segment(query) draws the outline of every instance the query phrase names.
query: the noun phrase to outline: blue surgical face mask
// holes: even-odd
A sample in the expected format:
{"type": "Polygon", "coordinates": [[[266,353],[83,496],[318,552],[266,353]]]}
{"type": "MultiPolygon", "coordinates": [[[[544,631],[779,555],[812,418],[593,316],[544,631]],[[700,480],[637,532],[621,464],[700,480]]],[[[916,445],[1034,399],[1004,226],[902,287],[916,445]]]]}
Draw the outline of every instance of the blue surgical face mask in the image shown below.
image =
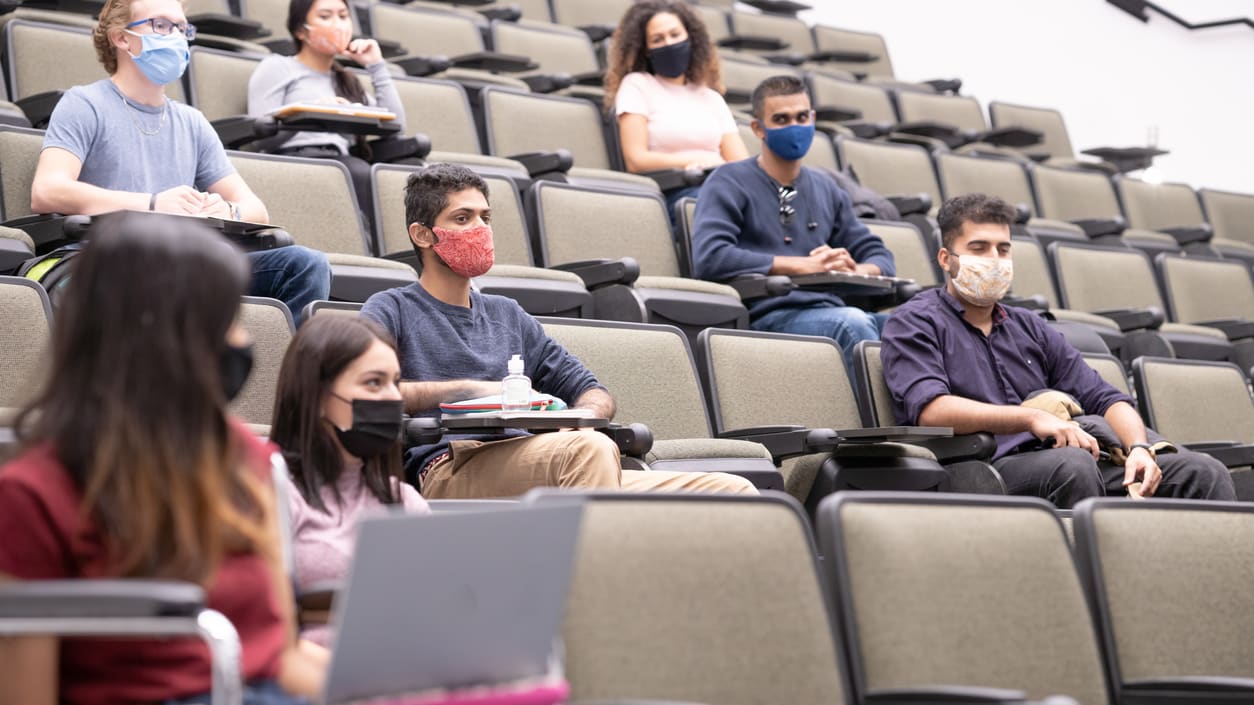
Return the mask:
{"type": "Polygon", "coordinates": [[[152,82],[159,85],[166,85],[180,78],[188,65],[190,56],[187,39],[181,32],[175,31],[168,35],[151,34],[139,34],[130,30],[123,30],[141,38],[143,46],[139,55],[131,55],[140,71],[152,82]]]}
{"type": "Polygon", "coordinates": [[[770,151],[782,159],[790,161],[799,160],[807,154],[815,134],[815,124],[811,122],[806,124],[797,124],[771,129],[765,129],[765,142],[770,151]]]}

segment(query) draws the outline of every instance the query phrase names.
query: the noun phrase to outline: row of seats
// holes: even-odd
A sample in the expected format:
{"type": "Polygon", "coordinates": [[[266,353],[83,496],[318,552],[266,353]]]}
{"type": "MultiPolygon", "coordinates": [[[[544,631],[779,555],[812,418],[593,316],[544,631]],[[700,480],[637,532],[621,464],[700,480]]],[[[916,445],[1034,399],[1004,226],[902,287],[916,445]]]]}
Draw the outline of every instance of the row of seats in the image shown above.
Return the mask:
{"type": "MultiPolygon", "coordinates": [[[[840,351],[830,339],[712,328],[699,335],[694,346],[680,330],[670,326],[542,318],[547,333],[578,356],[617,397],[619,423],[647,423],[655,441],[642,461],[654,467],[708,468],[717,465],[781,469],[781,486],[813,510],[818,500],[835,489],[859,486],[856,471],[868,447],[837,446],[835,465],[830,464],[832,448],[805,443],[795,431],[814,429],[870,429],[894,425],[890,396],[883,380],[878,343],[863,343],[850,376],[840,351]]],[[[1108,382],[1138,398],[1146,422],[1180,443],[1204,443],[1232,468],[1244,468],[1254,462],[1242,448],[1254,440],[1254,406],[1240,369],[1229,363],[1142,359],[1134,363],[1134,387],[1120,361],[1110,355],[1086,354],[1086,359],[1108,382]]],[[[240,316],[256,342],[253,374],[231,410],[264,432],[272,414],[274,389],[283,356],[294,332],[291,314],[276,300],[248,298],[240,316]]],[[[5,353],[8,374],[0,386],[0,406],[18,406],[26,384],[37,376],[50,315],[43,289],[28,280],[5,278],[2,298],[11,338],[5,353]]],[[[945,464],[955,485],[996,493],[1005,492],[987,461],[992,448],[937,442],[915,456],[945,464]]],[[[315,304],[306,316],[358,310],[356,304],[315,304]]],[[[1243,497],[1247,483],[1237,482],[1243,497]]]]}

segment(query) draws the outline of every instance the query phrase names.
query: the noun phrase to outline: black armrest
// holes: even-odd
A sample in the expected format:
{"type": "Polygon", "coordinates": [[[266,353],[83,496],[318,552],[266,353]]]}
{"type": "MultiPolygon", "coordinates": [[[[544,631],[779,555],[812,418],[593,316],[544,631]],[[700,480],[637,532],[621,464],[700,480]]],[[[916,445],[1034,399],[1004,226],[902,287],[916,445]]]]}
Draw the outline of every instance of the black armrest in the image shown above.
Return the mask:
{"type": "Polygon", "coordinates": [[[764,57],[769,63],[793,66],[799,66],[806,62],[807,57],[803,54],[792,52],[781,53],[766,55],[764,57]]]}
{"type": "Polygon", "coordinates": [[[638,262],[633,258],[626,257],[618,259],[608,259],[586,260],[565,263],[551,266],[552,269],[572,272],[581,278],[589,290],[615,284],[629,285],[635,282],[640,274],[640,268],[638,262]]]}
{"type": "Polygon", "coordinates": [[[651,430],[647,425],[640,423],[630,424],[613,424],[597,430],[606,435],[615,443],[622,455],[629,457],[641,459],[653,448],[653,435],[651,430]]]}
{"type": "Polygon", "coordinates": [[[522,17],[522,10],[517,6],[511,5],[488,8],[482,8],[475,10],[489,20],[498,20],[508,22],[515,22],[522,17]]]}
{"type": "Polygon", "coordinates": [[[1172,236],[1181,246],[1201,242],[1209,242],[1213,237],[1213,228],[1208,224],[1199,224],[1199,226],[1164,228],[1158,230],[1172,236]]]}
{"type": "Polygon", "coordinates": [[[290,37],[270,37],[272,38],[263,39],[258,42],[274,53],[290,56],[296,54],[296,49],[295,44],[290,37]]]}
{"type": "Polygon", "coordinates": [[[202,33],[249,41],[270,36],[271,32],[258,21],[221,13],[201,13],[187,17],[188,22],[196,26],[198,33],[202,33]]]}
{"type": "Polygon", "coordinates": [[[34,214],[3,222],[4,226],[22,230],[31,238],[35,245],[35,254],[40,255],[48,253],[73,238],[65,233],[65,221],[68,217],[61,214],[34,214]]]}
{"type": "Polygon", "coordinates": [[[892,195],[886,197],[898,211],[900,215],[905,216],[919,214],[926,214],[931,210],[932,204],[930,195],[923,193],[912,195],[892,195]]]}
{"type": "Polygon", "coordinates": [[[1113,320],[1120,328],[1123,333],[1136,330],[1158,330],[1165,320],[1163,312],[1155,308],[1151,307],[1143,309],[1113,309],[1094,311],[1093,313],[1113,320]]]}
{"type": "Polygon", "coordinates": [[[837,432],[831,429],[810,429],[797,425],[780,425],[728,430],[719,433],[718,438],[750,441],[759,443],[766,447],[774,459],[779,459],[804,454],[833,451],[839,444],[841,440],[837,432]]]}
{"type": "Polygon", "coordinates": [[[934,79],[921,82],[931,87],[938,93],[951,93],[957,96],[962,86],[962,80],[956,78],[952,79],[934,79]]]}
{"type": "Polygon", "coordinates": [[[368,142],[369,152],[369,162],[374,163],[388,163],[410,158],[424,158],[430,153],[432,145],[429,137],[423,134],[418,134],[407,137],[387,137],[368,142]]]}
{"type": "Polygon", "coordinates": [[[843,121],[841,124],[848,128],[854,133],[856,137],[863,139],[874,139],[892,132],[892,124],[884,122],[874,122],[859,120],[843,121]]]}
{"type": "Polygon", "coordinates": [[[235,149],[252,142],[277,135],[279,130],[277,121],[270,117],[234,116],[215,120],[211,124],[226,148],[235,149]]]}
{"type": "Polygon", "coordinates": [[[1106,236],[1119,236],[1127,227],[1127,223],[1121,216],[1107,218],[1083,219],[1069,221],[1075,225],[1080,227],[1089,238],[1096,238],[1106,236]]]}
{"type": "Polygon", "coordinates": [[[1020,203],[1015,205],[1015,225],[1026,225],[1032,216],[1031,208],[1028,204],[1020,203]]]}
{"type": "Polygon", "coordinates": [[[788,43],[780,39],[772,37],[741,35],[734,35],[718,41],[717,46],[734,50],[765,51],[780,51],[789,47],[788,43]]]}
{"type": "Polygon", "coordinates": [[[562,90],[571,86],[576,82],[572,75],[565,73],[554,73],[552,74],[539,74],[526,76],[521,78],[528,86],[533,91],[539,93],[551,93],[562,90]]]}
{"type": "Polygon", "coordinates": [[[444,433],[438,417],[412,417],[405,420],[405,445],[408,447],[434,444],[443,437],[444,433]]]}
{"type": "Polygon", "coordinates": [[[791,0],[742,0],[747,4],[769,14],[794,16],[799,12],[811,9],[813,8],[809,5],[791,0]]]}
{"type": "Polygon", "coordinates": [[[992,458],[997,449],[997,442],[993,435],[987,433],[962,434],[944,438],[927,439],[919,441],[915,444],[926,448],[932,452],[940,463],[955,462],[965,460],[986,460],[992,458]]]}
{"type": "Polygon", "coordinates": [[[17,581],[0,584],[0,618],[119,618],[192,617],[205,607],[204,590],[195,584],[167,581],[129,580],[94,580],[17,581]]]}
{"type": "Polygon", "coordinates": [[[1100,147],[1084,150],[1080,153],[1096,157],[1113,165],[1118,172],[1122,173],[1150,167],[1155,156],[1168,155],[1168,151],[1150,147],[1115,148],[1110,147],[1100,147]]]}
{"type": "Polygon", "coordinates": [[[598,70],[572,75],[575,85],[598,87],[602,85],[604,81],[604,71],[598,70]]]}
{"type": "Polygon", "coordinates": [[[864,697],[864,702],[870,705],[928,705],[932,703],[1011,704],[1025,703],[1026,694],[1020,691],[974,686],[949,686],[942,685],[930,687],[876,690],[868,692],[864,697]]]}
{"type": "Polygon", "coordinates": [[[542,174],[557,172],[566,174],[573,165],[573,157],[569,151],[564,149],[559,149],[554,151],[534,152],[512,155],[507,158],[521,163],[532,178],[536,177],[542,174]]]}
{"type": "Polygon", "coordinates": [[[902,133],[927,137],[947,142],[954,139],[959,134],[959,130],[954,126],[930,121],[917,121],[898,124],[894,127],[894,131],[902,133]]]}
{"type": "Polygon", "coordinates": [[[1254,338],[1254,321],[1244,320],[1218,320],[1198,322],[1194,324],[1218,329],[1225,333],[1229,340],[1236,340],[1248,338],[1254,338]]]}
{"type": "Polygon", "coordinates": [[[468,54],[455,56],[451,59],[453,66],[464,69],[481,70],[497,73],[516,73],[537,69],[538,65],[528,57],[494,52],[477,52],[468,54]]]}
{"type": "Polygon", "coordinates": [[[1254,680],[1245,678],[1199,676],[1137,681],[1124,683],[1120,689],[1120,703],[1126,705],[1213,705],[1251,702],[1254,698],[1254,680]]]}
{"type": "Polygon", "coordinates": [[[652,178],[663,192],[693,186],[700,186],[712,171],[712,169],[701,170],[673,169],[664,169],[655,171],[647,172],[641,175],[652,178]]]}
{"type": "Polygon", "coordinates": [[[1184,444],[1188,450],[1204,453],[1220,461],[1228,468],[1254,465],[1254,445],[1243,444],[1227,441],[1207,442],[1184,444]]]}
{"type": "Polygon", "coordinates": [[[725,101],[730,104],[742,104],[749,103],[751,99],[751,93],[743,90],[728,88],[724,94],[725,101]]]}
{"type": "Polygon", "coordinates": [[[748,300],[765,297],[783,296],[797,287],[790,277],[779,275],[747,274],[739,276],[725,283],[734,288],[743,300],[748,300]]]}
{"type": "Polygon", "coordinates": [[[610,37],[613,33],[616,25],[600,23],[602,24],[595,24],[579,26],[578,29],[584,32],[589,38],[594,43],[602,41],[610,37]]]}
{"type": "Polygon", "coordinates": [[[65,91],[55,90],[32,95],[15,101],[16,105],[21,109],[30,122],[32,127],[40,129],[46,128],[50,117],[53,110],[63,95],[65,91]]]}
{"type": "Polygon", "coordinates": [[[1042,143],[1043,135],[1040,131],[1019,127],[1004,127],[985,131],[978,136],[978,141],[985,142],[997,146],[1017,148],[1023,148],[1042,143]]]}
{"type": "Polygon", "coordinates": [[[424,56],[409,56],[397,59],[392,62],[404,69],[407,75],[420,77],[435,74],[446,70],[451,67],[453,62],[449,57],[442,55],[426,55],[424,56]]]}
{"type": "Polygon", "coordinates": [[[811,54],[810,59],[817,62],[867,63],[877,61],[880,57],[879,55],[861,51],[825,50],[811,54]]]}
{"type": "Polygon", "coordinates": [[[862,111],[858,109],[830,105],[815,108],[815,116],[817,120],[840,122],[852,121],[861,119],[862,115],[862,111]]]}
{"type": "Polygon", "coordinates": [[[1038,294],[1024,297],[1008,295],[1003,298],[1001,303],[1037,311],[1047,311],[1049,307],[1048,303],[1044,296],[1038,294]]]}

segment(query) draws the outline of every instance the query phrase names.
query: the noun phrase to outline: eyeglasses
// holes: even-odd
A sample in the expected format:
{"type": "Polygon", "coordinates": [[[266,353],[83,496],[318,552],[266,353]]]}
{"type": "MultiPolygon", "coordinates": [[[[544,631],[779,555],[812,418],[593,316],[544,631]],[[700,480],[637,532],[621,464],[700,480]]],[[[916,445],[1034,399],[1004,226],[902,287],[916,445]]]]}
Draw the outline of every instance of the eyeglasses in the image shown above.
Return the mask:
{"type": "Polygon", "coordinates": [[[151,26],[153,33],[161,35],[169,35],[177,30],[185,35],[188,40],[192,40],[196,35],[196,29],[195,25],[185,22],[174,22],[165,18],[157,17],[135,21],[125,26],[129,29],[146,23],[151,26]]]}
{"type": "Polygon", "coordinates": [[[781,186],[778,188],[779,206],[779,217],[781,225],[785,226],[790,225],[796,213],[795,209],[790,203],[796,198],[797,192],[795,188],[791,186],[781,186]]]}

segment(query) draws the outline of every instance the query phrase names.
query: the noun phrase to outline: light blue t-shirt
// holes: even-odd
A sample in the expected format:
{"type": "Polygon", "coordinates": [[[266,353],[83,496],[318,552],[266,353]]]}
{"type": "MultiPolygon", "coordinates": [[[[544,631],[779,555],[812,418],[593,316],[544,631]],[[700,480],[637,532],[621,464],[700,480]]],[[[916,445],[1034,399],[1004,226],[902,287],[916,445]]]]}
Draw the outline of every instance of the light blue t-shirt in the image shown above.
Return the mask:
{"type": "Polygon", "coordinates": [[[71,88],[55,106],[46,133],[42,148],[57,147],[72,153],[83,162],[78,181],[112,190],[146,193],[157,193],[178,186],[192,186],[201,191],[236,171],[228,159],[218,136],[201,112],[184,104],[168,99],[164,107],[147,106],[125,98],[112,81],[106,78],[90,84],[71,88]]]}

